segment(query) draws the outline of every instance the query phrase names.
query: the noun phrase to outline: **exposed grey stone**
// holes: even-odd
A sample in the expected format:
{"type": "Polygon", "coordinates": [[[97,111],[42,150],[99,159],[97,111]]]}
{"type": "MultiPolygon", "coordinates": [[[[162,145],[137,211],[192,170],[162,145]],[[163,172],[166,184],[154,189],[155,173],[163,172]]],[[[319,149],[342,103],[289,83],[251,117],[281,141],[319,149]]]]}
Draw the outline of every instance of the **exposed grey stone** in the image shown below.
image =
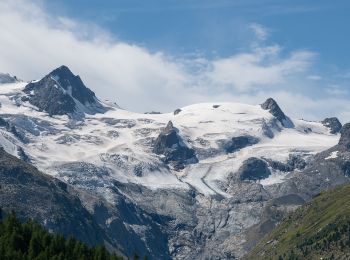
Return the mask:
{"type": "Polygon", "coordinates": [[[289,165],[294,169],[296,169],[301,170],[305,168],[307,164],[303,157],[301,155],[295,154],[290,154],[287,163],[289,165]]]}
{"type": "Polygon", "coordinates": [[[79,110],[77,102],[84,106],[84,112],[89,113],[105,112],[106,110],[97,100],[94,93],[84,85],[79,76],[75,76],[66,66],[61,66],[50,73],[38,82],[31,82],[25,87],[24,92],[28,95],[28,99],[31,104],[46,112],[50,115],[72,115],[79,110]]]}
{"type": "Polygon", "coordinates": [[[339,133],[341,131],[342,127],[342,125],[338,119],[339,118],[333,117],[329,118],[327,118],[322,121],[322,124],[330,129],[330,133],[335,134],[339,133]]]}
{"type": "Polygon", "coordinates": [[[148,112],[143,113],[145,114],[163,114],[161,112],[155,111],[152,111],[148,112]]]}
{"type": "Polygon", "coordinates": [[[240,177],[241,180],[247,180],[254,181],[264,179],[268,177],[271,173],[266,162],[260,159],[253,157],[251,157],[244,161],[242,166],[239,168],[238,173],[240,177]]]}
{"type": "Polygon", "coordinates": [[[19,158],[24,161],[28,163],[32,162],[31,161],[30,158],[25,152],[22,147],[17,147],[17,150],[19,158]]]}
{"type": "Polygon", "coordinates": [[[179,114],[182,110],[181,109],[177,109],[173,112],[175,116],[176,115],[179,114]]]}
{"type": "Polygon", "coordinates": [[[262,104],[261,105],[262,109],[267,110],[285,127],[294,127],[294,125],[292,121],[286,116],[277,103],[274,99],[270,98],[269,98],[262,104]]]}
{"type": "Polygon", "coordinates": [[[348,149],[350,149],[350,123],[348,123],[344,125],[341,130],[341,136],[339,141],[339,145],[346,147],[348,149]]]}
{"type": "Polygon", "coordinates": [[[101,121],[102,121],[109,125],[112,125],[117,128],[131,128],[135,126],[136,125],[136,121],[135,120],[127,119],[122,119],[106,118],[102,118],[101,121]]]}
{"type": "Polygon", "coordinates": [[[259,139],[253,136],[247,135],[243,135],[245,136],[239,136],[231,138],[232,139],[228,142],[224,144],[224,148],[227,153],[232,153],[237,151],[248,146],[254,145],[255,144],[259,142],[259,139]]]}
{"type": "Polygon", "coordinates": [[[21,218],[33,218],[50,230],[67,236],[72,235],[81,240],[91,244],[103,243],[104,238],[98,226],[91,221],[91,217],[87,210],[82,206],[78,197],[70,193],[72,189],[67,187],[64,183],[40,173],[36,168],[8,154],[2,149],[0,149],[0,207],[6,211],[15,210],[21,218]]]}
{"type": "Polygon", "coordinates": [[[177,131],[178,131],[173,125],[170,120],[165,128],[164,128],[155,141],[153,149],[153,152],[159,155],[164,155],[164,163],[171,163],[175,169],[182,169],[186,164],[190,163],[194,163],[198,162],[194,150],[186,146],[186,145],[178,134],[177,131]]]}

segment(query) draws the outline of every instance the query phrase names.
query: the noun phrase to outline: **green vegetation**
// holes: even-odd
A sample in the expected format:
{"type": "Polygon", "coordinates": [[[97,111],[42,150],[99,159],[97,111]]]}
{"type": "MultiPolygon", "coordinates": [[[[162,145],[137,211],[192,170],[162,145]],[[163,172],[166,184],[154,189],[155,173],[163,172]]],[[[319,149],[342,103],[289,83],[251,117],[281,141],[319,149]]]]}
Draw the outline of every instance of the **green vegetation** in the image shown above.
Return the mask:
{"type": "Polygon", "coordinates": [[[245,259],[276,259],[280,260],[313,259],[350,259],[350,184],[339,186],[332,190],[324,192],[317,196],[309,203],[303,206],[287,217],[268,235],[257,246],[245,259]]]}
{"type": "Polygon", "coordinates": [[[104,246],[89,247],[73,238],[64,239],[64,236],[52,234],[48,232],[36,222],[32,220],[22,223],[17,219],[13,212],[0,221],[0,259],[5,260],[27,260],[31,259],[44,260],[48,259],[57,260],[72,260],[79,259],[83,260],[87,259],[96,260],[112,260],[123,259],[123,258],[108,253],[104,246]]]}

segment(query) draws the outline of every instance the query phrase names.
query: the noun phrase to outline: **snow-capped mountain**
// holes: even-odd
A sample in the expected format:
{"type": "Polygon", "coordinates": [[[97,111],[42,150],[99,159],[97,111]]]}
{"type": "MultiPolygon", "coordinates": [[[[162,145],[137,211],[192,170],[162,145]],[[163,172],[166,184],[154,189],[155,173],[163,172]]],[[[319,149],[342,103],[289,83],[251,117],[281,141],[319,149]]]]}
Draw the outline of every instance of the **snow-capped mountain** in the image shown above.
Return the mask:
{"type": "MultiPolygon", "coordinates": [[[[216,259],[230,259],[241,256],[255,244],[261,236],[273,227],[285,213],[303,203],[322,188],[326,188],[348,180],[345,174],[332,178],[328,173],[324,180],[321,172],[310,172],[308,167],[316,160],[330,161],[338,155],[335,150],[320,159],[318,154],[337,145],[340,138],[341,123],[335,118],[328,118],[321,122],[315,122],[289,118],[271,97],[262,104],[252,105],[233,103],[206,103],[187,106],[170,113],[160,114],[151,113],[143,114],[126,111],[117,106],[98,100],[93,92],[85,86],[79,76],[74,76],[67,67],[62,66],[38,81],[29,82],[13,82],[0,85],[0,144],[6,152],[31,163],[41,171],[84,191],[94,194],[118,209],[122,197],[148,216],[134,224],[129,218],[122,219],[121,225],[139,236],[145,245],[138,250],[148,252],[154,259],[204,259],[208,257],[216,259]],[[166,249],[160,249],[150,242],[157,235],[156,231],[164,236],[166,249]],[[316,175],[314,183],[309,177],[316,175]]],[[[115,225],[105,225],[104,229],[113,234],[115,225]]],[[[97,214],[99,209],[89,209],[93,214],[97,214]]],[[[111,248],[116,247],[110,239],[111,248]]],[[[114,212],[109,219],[115,218],[114,212]]]]}

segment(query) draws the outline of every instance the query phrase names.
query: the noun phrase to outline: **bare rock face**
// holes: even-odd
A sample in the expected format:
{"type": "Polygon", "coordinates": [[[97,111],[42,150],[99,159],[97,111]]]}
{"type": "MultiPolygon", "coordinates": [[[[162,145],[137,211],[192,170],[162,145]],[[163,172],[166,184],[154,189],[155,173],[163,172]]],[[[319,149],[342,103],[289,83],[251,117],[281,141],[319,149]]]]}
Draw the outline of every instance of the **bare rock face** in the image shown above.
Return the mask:
{"type": "Polygon", "coordinates": [[[327,118],[322,121],[322,124],[330,129],[330,133],[332,134],[336,134],[340,132],[342,128],[342,125],[338,119],[339,118],[333,117],[329,118],[327,118]]]}
{"type": "Polygon", "coordinates": [[[346,147],[348,150],[350,147],[350,123],[346,123],[348,124],[345,124],[342,128],[340,132],[341,132],[341,136],[339,141],[339,145],[346,147]]]}
{"type": "Polygon", "coordinates": [[[264,179],[268,177],[271,173],[266,162],[258,158],[252,157],[244,161],[243,164],[238,171],[241,180],[244,181],[246,180],[253,181],[264,179]]]}
{"type": "Polygon", "coordinates": [[[33,218],[45,225],[45,227],[53,231],[67,236],[72,235],[90,244],[100,243],[104,240],[99,234],[98,228],[91,223],[91,217],[81,204],[78,198],[70,193],[69,188],[66,184],[53,178],[40,173],[36,168],[8,154],[2,149],[0,149],[0,207],[6,211],[15,210],[23,218],[33,218]]]}
{"type": "Polygon", "coordinates": [[[183,141],[176,131],[178,131],[173,125],[171,121],[169,121],[165,129],[161,132],[156,140],[154,145],[153,152],[159,155],[164,155],[164,163],[169,163],[173,165],[175,169],[182,169],[186,164],[190,163],[194,163],[198,162],[198,160],[193,149],[189,148],[183,141]]]}
{"type": "Polygon", "coordinates": [[[274,161],[270,159],[265,159],[268,163],[271,168],[282,172],[290,172],[297,169],[300,170],[304,169],[305,168],[307,164],[305,160],[300,155],[296,155],[292,154],[294,155],[289,155],[289,157],[286,163],[285,163],[278,161],[274,161]]]}
{"type": "Polygon", "coordinates": [[[253,136],[246,135],[244,136],[233,137],[229,142],[225,144],[225,149],[227,153],[232,153],[237,151],[248,146],[250,146],[258,143],[259,141],[259,139],[253,136]]]}
{"type": "Polygon", "coordinates": [[[87,88],[82,81],[79,76],[75,76],[66,66],[61,66],[50,73],[39,81],[30,83],[25,87],[24,92],[29,95],[23,99],[28,101],[33,105],[46,112],[50,115],[58,115],[73,114],[77,112],[84,113],[89,113],[91,114],[105,111],[105,109],[97,100],[94,92],[87,88]]]}
{"type": "Polygon", "coordinates": [[[11,76],[10,74],[0,73],[0,84],[14,83],[19,81],[16,76],[11,76]]]}
{"type": "MultiPolygon", "coordinates": [[[[70,185],[40,172],[33,166],[7,153],[0,147],[0,207],[6,212],[14,210],[21,219],[34,219],[50,231],[67,237],[72,236],[92,246],[105,244],[109,250],[118,252],[126,256],[130,256],[137,252],[143,256],[147,256],[151,259],[170,259],[167,244],[167,237],[159,227],[160,216],[155,219],[132,203],[115,189],[115,200],[112,206],[96,194],[74,188],[70,185]]],[[[95,170],[94,174],[99,174],[95,170]]]]}
{"type": "Polygon", "coordinates": [[[294,125],[292,121],[286,116],[277,103],[274,99],[270,98],[269,98],[262,104],[261,105],[262,109],[267,110],[285,127],[292,128],[290,127],[294,127],[294,125]]]}
{"type": "Polygon", "coordinates": [[[179,114],[182,110],[181,109],[177,109],[172,113],[175,115],[179,114]]]}

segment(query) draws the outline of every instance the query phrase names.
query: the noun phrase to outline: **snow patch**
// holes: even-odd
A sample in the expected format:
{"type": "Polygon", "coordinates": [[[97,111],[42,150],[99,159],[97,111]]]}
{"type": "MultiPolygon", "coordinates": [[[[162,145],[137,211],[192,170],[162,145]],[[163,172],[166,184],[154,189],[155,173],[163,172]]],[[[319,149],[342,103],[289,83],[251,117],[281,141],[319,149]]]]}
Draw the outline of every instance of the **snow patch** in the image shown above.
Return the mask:
{"type": "Polygon", "coordinates": [[[338,151],[333,151],[329,156],[324,159],[327,160],[334,159],[338,157],[338,151]]]}

